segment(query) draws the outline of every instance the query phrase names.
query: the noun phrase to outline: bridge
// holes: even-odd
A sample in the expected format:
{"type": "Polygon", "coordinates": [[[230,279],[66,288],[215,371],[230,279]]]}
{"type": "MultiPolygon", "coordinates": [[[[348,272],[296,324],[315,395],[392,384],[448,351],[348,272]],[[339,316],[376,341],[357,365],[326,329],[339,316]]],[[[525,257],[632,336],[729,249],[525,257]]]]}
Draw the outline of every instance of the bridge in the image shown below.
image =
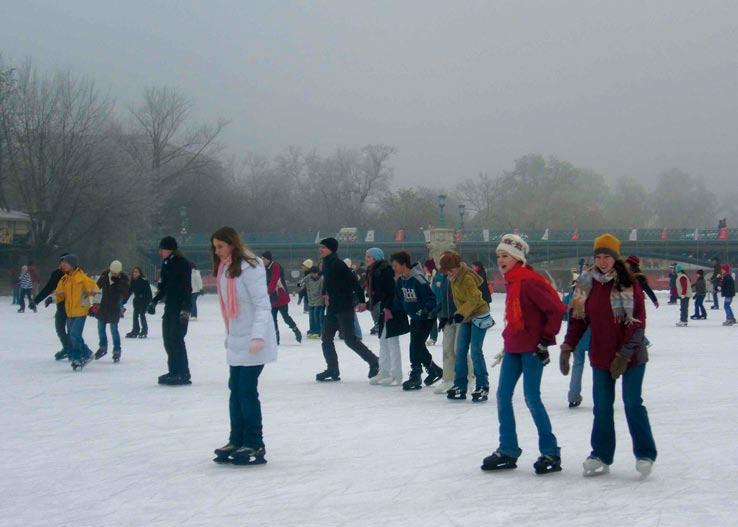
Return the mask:
{"type": "MultiPolygon", "coordinates": [[[[717,256],[721,262],[738,262],[738,229],[713,229],[568,230],[522,231],[516,232],[527,241],[531,249],[529,261],[534,264],[557,262],[591,256],[594,238],[605,232],[610,232],[622,241],[622,255],[637,254],[641,259],[666,260],[708,267],[711,258],[717,256]]],[[[427,233],[420,231],[367,231],[357,230],[344,240],[332,233],[301,232],[261,233],[242,233],[243,240],[258,254],[267,250],[288,267],[297,268],[305,258],[318,259],[317,245],[320,239],[327,236],[336,236],[340,242],[339,255],[359,262],[369,247],[380,246],[388,256],[394,251],[407,250],[417,259],[427,258],[427,233]]],[[[496,248],[501,237],[510,230],[484,230],[456,231],[456,247],[467,260],[480,260],[488,264],[493,263],[496,248]]],[[[193,234],[179,237],[181,247],[187,256],[205,269],[210,269],[209,235],[193,234]]],[[[150,241],[140,247],[149,257],[152,264],[158,261],[156,241],[150,241]]]]}

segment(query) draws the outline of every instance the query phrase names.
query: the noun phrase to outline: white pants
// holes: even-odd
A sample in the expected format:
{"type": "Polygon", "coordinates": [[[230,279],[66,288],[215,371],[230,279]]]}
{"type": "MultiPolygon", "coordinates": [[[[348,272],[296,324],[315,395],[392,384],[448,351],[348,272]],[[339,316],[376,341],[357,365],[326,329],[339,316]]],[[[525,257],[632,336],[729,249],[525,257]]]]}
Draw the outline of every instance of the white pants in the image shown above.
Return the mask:
{"type": "MultiPolygon", "coordinates": [[[[455,368],[456,344],[458,324],[453,323],[447,323],[443,330],[442,344],[443,350],[443,383],[454,384],[455,368]]],[[[468,359],[469,384],[473,385],[473,381],[474,377],[470,354],[468,359]]]]}
{"type": "Polygon", "coordinates": [[[391,376],[400,379],[402,378],[402,365],[400,345],[400,340],[398,336],[387,338],[386,336],[387,328],[385,323],[379,342],[380,346],[379,357],[379,376],[391,376]]]}

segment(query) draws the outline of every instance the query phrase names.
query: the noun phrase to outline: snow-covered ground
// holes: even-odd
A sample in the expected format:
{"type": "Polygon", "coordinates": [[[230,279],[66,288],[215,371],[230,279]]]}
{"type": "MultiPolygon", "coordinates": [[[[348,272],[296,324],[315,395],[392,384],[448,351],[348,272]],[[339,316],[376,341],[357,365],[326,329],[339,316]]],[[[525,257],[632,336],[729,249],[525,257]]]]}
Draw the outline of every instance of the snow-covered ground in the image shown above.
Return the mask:
{"type": "MultiPolygon", "coordinates": [[[[676,329],[676,307],[649,308],[649,336],[653,343],[644,392],[659,452],[653,475],[643,482],[637,476],[621,402],[616,403],[618,450],[611,474],[594,480],[581,477],[581,463],[588,454],[591,423],[591,374],[585,370],[585,401],[580,409],[567,409],[567,380],[558,371],[556,351],[544,375],[543,396],[562,447],[563,473],[536,477],[531,467],[538,454],[536,433],[518,388],[516,414],[523,453],[517,470],[506,473],[482,473],[479,462],[498,446],[495,400],[479,405],[449,401],[427,389],[406,394],[398,388],[368,386],[365,364],[338,342],[343,382],[317,385],[313,375],[324,368],[319,341],[305,341],[299,346],[287,330],[278,363],[266,367],[260,386],[269,463],[259,467],[220,466],[212,462],[212,449],[227,442],[227,372],[220,315],[212,295],[200,299],[200,319],[189,326],[188,347],[194,385],[187,387],[161,387],[155,380],[166,369],[158,318],[152,322],[148,341],[124,340],[123,361],[113,365],[110,355],[75,374],[66,362],[53,362],[58,343],[53,330],[53,308],[19,315],[6,297],[0,300],[0,526],[253,526],[540,525],[717,526],[738,525],[738,327],[721,328],[723,312],[709,311],[709,320],[676,329]]],[[[488,361],[500,348],[500,324],[488,334],[485,348],[488,361]]],[[[88,322],[84,335],[93,350],[97,342],[95,325],[88,322]]],[[[503,295],[494,295],[494,317],[501,323],[503,295]]],[[[293,303],[292,312],[304,330],[308,320],[293,303]]],[[[371,349],[379,349],[375,337],[364,336],[371,349]]],[[[364,313],[361,322],[368,335],[370,317],[364,313]]],[[[121,322],[122,334],[130,329],[130,317],[121,322]]],[[[492,390],[497,386],[497,370],[491,370],[492,390]]],[[[441,347],[431,348],[440,363],[441,347]]]]}

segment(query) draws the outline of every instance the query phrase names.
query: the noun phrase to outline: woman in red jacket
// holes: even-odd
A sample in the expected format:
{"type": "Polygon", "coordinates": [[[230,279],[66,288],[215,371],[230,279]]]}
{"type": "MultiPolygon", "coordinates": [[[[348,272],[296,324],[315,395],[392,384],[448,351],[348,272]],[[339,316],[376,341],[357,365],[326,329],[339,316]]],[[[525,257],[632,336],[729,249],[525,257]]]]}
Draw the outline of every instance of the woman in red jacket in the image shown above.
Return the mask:
{"type": "Polygon", "coordinates": [[[607,473],[613,460],[615,450],[614,405],[616,379],[623,377],[622,396],[636,460],[636,469],[644,476],[649,475],[657,454],[646,409],[641,398],[642,386],[648,354],[644,341],[646,318],[644,294],[637,280],[629,273],[620,257],[620,241],[609,233],[596,238],[594,245],[594,266],[579,277],[570,306],[570,320],[565,341],[561,346],[560,367],[563,374],[568,375],[570,354],[589,327],[591,333],[590,360],[593,370],[594,421],[591,436],[592,452],[583,464],[585,477],[607,473]]]}
{"type": "Polygon", "coordinates": [[[495,470],[514,469],[518,458],[522,452],[518,444],[512,400],[515,387],[522,374],[525,400],[538,431],[540,456],[534,465],[537,475],[561,471],[560,449],[553,433],[549,417],[541,399],[540,388],[543,369],[549,361],[548,346],[555,344],[566,308],[548,281],[525,263],[529,249],[528,244],[517,235],[507,234],[501,240],[496,252],[498,267],[504,276],[506,285],[505,328],[502,334],[504,341],[504,349],[497,394],[500,444],[498,449],[483,461],[482,470],[495,470]]]}

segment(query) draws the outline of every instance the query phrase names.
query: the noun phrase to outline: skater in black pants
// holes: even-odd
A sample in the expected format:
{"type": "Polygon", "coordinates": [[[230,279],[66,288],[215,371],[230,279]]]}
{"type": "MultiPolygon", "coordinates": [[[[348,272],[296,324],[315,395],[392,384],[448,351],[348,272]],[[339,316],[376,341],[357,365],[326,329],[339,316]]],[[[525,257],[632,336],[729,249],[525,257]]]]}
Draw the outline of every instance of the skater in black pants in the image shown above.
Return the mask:
{"type": "Polygon", "coordinates": [[[424,382],[428,387],[442,378],[443,372],[442,368],[435,364],[427,347],[426,343],[435,324],[435,317],[431,314],[435,312],[436,298],[419,264],[412,264],[410,255],[405,251],[396,253],[391,256],[392,267],[397,278],[394,305],[396,310],[405,311],[410,318],[410,358],[411,368],[409,379],[402,384],[403,390],[417,390],[422,388],[421,380],[422,370],[424,366],[428,374],[424,382]]]}
{"type": "MultiPolygon", "coordinates": [[[[67,317],[64,307],[64,302],[56,302],[55,325],[55,329],[58,337],[62,345],[62,349],[55,354],[55,360],[62,360],[68,357],[70,346],[70,342],[66,327],[67,317]]],[[[64,273],[61,269],[61,258],[59,262],[59,267],[52,272],[46,284],[34,299],[34,304],[38,305],[43,301],[46,308],[54,301],[52,295],[64,273]]],[[[63,258],[66,253],[60,256],[63,258]]]]}
{"type": "Polygon", "coordinates": [[[156,304],[165,298],[165,306],[162,321],[162,334],[168,358],[168,373],[159,377],[159,383],[167,385],[190,385],[191,381],[186,348],[184,339],[186,335],[189,321],[191,301],[191,267],[189,262],[178,249],[176,240],[169,235],[161,240],[159,247],[159,253],[162,260],[161,277],[156,294],[147,308],[148,314],[155,315],[156,304]]]}
{"type": "Polygon", "coordinates": [[[226,328],[226,339],[227,361],[230,367],[229,388],[230,437],[227,444],[215,450],[217,463],[230,462],[241,465],[266,464],[262,427],[262,414],[257,387],[259,377],[266,363],[274,362],[277,358],[276,332],[269,319],[271,304],[267,290],[266,273],[263,264],[242,242],[236,231],[229,227],[223,227],[214,233],[211,239],[213,258],[213,266],[221,311],[226,328]]]}
{"type": "Polygon", "coordinates": [[[150,285],[148,281],[143,274],[143,270],[139,267],[134,267],[131,273],[130,293],[133,298],[133,330],[125,335],[126,338],[147,338],[148,330],[146,315],[146,309],[152,299],[152,293],[150,285]]]}
{"type": "Polygon", "coordinates": [[[273,320],[277,337],[277,342],[279,345],[280,339],[279,329],[276,316],[280,313],[284,321],[293,332],[298,343],[302,341],[302,335],[296,324],[289,314],[288,308],[290,301],[290,297],[287,291],[283,270],[280,264],[274,261],[271,251],[267,251],[262,254],[262,261],[266,269],[267,290],[270,296],[271,310],[273,320]]]}
{"type": "Polygon", "coordinates": [[[320,242],[320,252],[323,262],[324,295],[326,299],[327,311],[323,324],[322,333],[322,347],[327,366],[326,370],[316,375],[316,380],[320,382],[340,380],[340,375],[337,355],[334,340],[337,331],[341,332],[345,344],[369,364],[369,379],[377,375],[379,367],[377,357],[357,337],[354,327],[354,300],[358,299],[357,311],[362,312],[366,310],[364,292],[355,275],[336,254],[338,247],[338,241],[333,238],[326,238],[320,242]]]}

